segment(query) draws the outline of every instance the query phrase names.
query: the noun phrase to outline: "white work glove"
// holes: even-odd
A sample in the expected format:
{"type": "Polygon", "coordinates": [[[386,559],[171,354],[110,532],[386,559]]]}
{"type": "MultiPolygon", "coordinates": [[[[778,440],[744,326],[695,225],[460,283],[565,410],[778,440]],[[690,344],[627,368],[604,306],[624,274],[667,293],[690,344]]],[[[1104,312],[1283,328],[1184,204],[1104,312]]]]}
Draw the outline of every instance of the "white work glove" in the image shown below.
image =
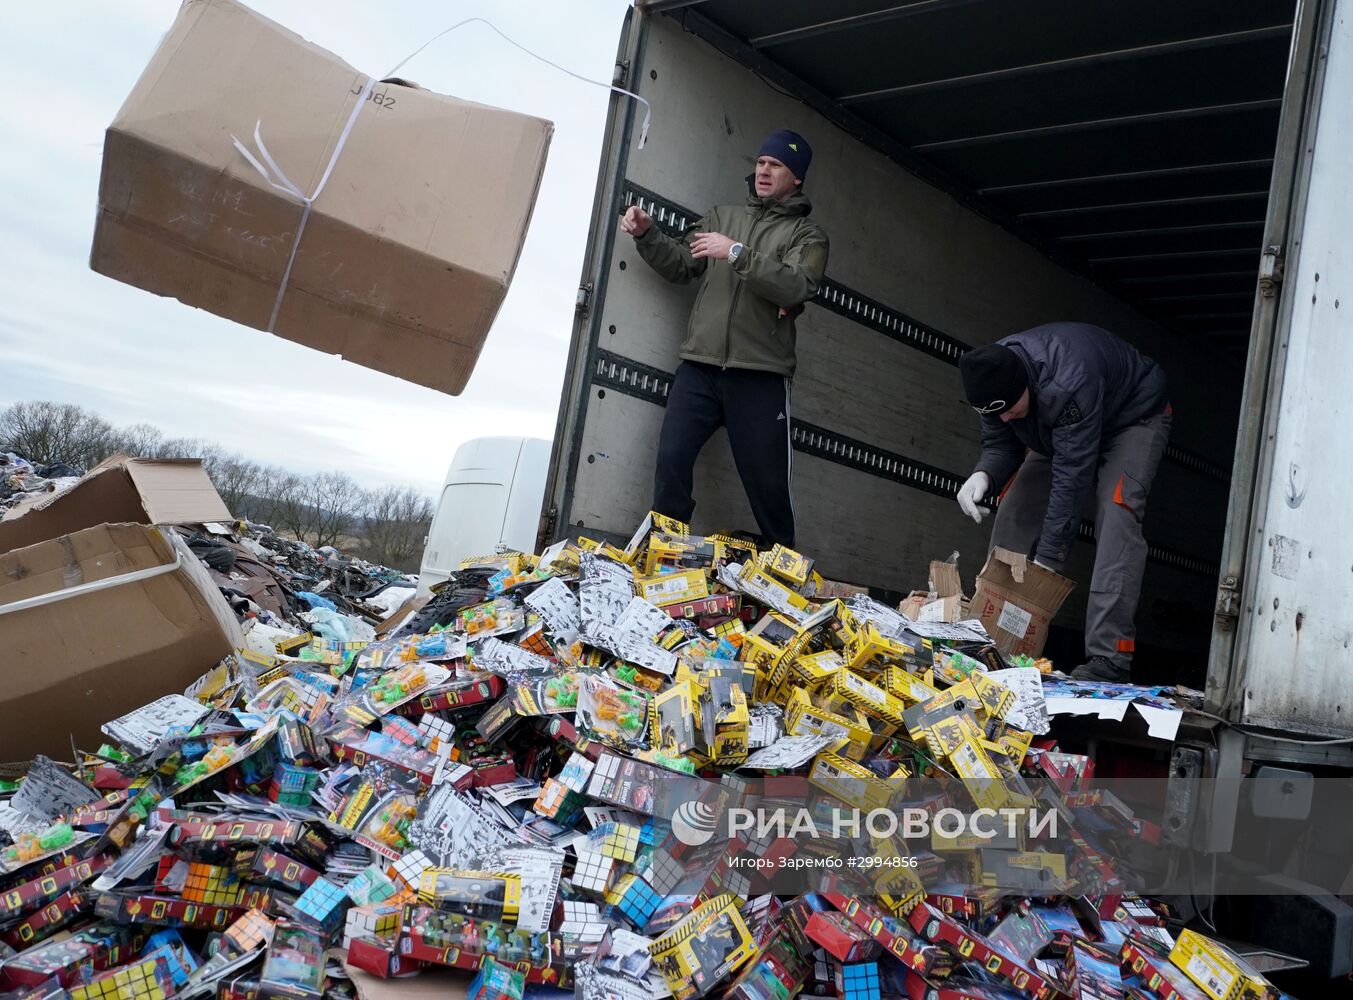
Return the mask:
{"type": "Polygon", "coordinates": [[[980,506],[981,501],[986,497],[990,487],[990,480],[987,474],[979,471],[970,476],[957,493],[957,501],[962,511],[980,525],[985,517],[989,515],[990,509],[980,506]]]}

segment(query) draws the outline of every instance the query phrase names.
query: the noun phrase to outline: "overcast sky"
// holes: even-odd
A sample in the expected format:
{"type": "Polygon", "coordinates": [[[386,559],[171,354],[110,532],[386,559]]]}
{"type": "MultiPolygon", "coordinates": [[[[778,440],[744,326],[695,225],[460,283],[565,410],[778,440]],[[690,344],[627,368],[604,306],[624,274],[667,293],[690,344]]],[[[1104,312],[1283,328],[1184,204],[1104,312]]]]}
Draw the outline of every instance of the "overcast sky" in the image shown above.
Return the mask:
{"type": "MultiPolygon", "coordinates": [[[[351,364],[111,280],[88,270],[103,134],[177,12],[177,0],[70,0],[42,5],[6,5],[0,16],[0,61],[12,81],[0,113],[0,406],[25,398],[78,403],[117,424],[151,422],[170,436],[202,437],[261,461],[305,472],[343,467],[365,483],[406,483],[434,493],[459,442],[492,433],[552,437],[608,99],[607,91],[571,79],[521,53],[479,25],[466,26],[436,42],[400,72],[429,89],[550,119],[556,127],[540,195],[516,276],[465,393],[456,398],[351,364]]],[[[484,16],[519,43],[587,77],[609,81],[627,0],[464,0],[449,3],[400,0],[382,5],[335,0],[251,0],[251,6],[368,72],[382,73],[442,29],[470,16],[484,16]]]]}

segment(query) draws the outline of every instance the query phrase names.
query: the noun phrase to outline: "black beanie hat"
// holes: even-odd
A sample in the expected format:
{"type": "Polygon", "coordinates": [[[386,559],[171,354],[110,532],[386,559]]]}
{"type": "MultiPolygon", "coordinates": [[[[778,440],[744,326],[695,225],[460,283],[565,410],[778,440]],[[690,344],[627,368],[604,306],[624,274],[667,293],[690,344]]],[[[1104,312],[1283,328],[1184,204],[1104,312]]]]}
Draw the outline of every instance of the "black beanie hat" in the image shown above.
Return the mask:
{"type": "Polygon", "coordinates": [[[780,161],[801,181],[805,180],[807,171],[812,159],[812,149],[804,138],[795,132],[787,129],[779,129],[767,136],[763,142],[757,156],[769,155],[780,161]]]}
{"type": "Polygon", "coordinates": [[[1005,412],[1017,403],[1028,386],[1028,378],[1022,361],[1012,349],[1000,344],[990,344],[966,352],[960,359],[959,366],[964,389],[969,404],[980,413],[995,415],[1005,412]]]}

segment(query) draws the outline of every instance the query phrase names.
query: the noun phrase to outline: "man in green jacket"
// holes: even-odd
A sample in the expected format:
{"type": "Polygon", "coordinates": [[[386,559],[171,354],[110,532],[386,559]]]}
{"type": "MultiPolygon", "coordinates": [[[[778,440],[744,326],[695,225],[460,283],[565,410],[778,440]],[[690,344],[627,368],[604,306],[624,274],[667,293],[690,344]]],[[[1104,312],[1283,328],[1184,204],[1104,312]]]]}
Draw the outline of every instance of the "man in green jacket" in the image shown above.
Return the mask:
{"type": "Polygon", "coordinates": [[[824,229],[807,218],[812,206],[802,187],[813,153],[802,135],[778,129],[761,144],[745,204],[712,208],[677,240],[661,232],[642,209],[631,205],[621,220],[622,231],[635,237],[638,254],[665,279],[678,283],[701,282],[679,352],[681,360],[669,395],[658,447],[653,510],[689,523],[696,504],[692,494],[694,464],[701,449],[718,427],[725,425],[736,466],[764,541],[794,546],[795,524],[790,488],[791,456],[790,382],[795,369],[795,320],[818,287],[826,267],[829,243],[824,229]]]}

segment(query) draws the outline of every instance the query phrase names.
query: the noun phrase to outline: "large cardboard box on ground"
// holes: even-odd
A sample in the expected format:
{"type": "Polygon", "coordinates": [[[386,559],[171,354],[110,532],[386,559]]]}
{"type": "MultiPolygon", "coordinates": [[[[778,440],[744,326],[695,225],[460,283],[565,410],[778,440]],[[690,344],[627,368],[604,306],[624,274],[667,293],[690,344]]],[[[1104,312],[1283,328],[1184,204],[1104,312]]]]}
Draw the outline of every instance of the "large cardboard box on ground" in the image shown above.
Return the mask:
{"type": "Polygon", "coordinates": [[[1048,628],[1066,598],[1074,588],[1074,581],[1036,565],[1024,556],[999,547],[992,550],[978,578],[971,606],[972,613],[980,620],[1001,652],[1010,655],[1025,654],[1039,656],[1047,640],[1048,628]]]}
{"type": "MultiPolygon", "coordinates": [[[[188,0],[106,134],[91,266],[102,274],[267,331],[302,216],[301,199],[271,185],[233,144],[237,136],[266,165],[254,137],[256,125],[272,161],[306,197],[315,194],[369,78],[328,52],[232,0],[188,0]]],[[[363,102],[305,225],[272,332],[288,339],[453,395],[464,388],[513,275],[538,190],[553,125],[547,121],[400,85],[378,83],[363,102]]]]}
{"type": "Polygon", "coordinates": [[[234,617],[200,562],[170,531],[138,524],[106,524],[66,534],[0,555],[0,628],[5,656],[0,671],[0,761],[22,761],[42,752],[62,761],[70,758],[72,734],[79,747],[92,749],[101,744],[100,725],[166,694],[180,692],[244,641],[234,617]]]}
{"type": "Polygon", "coordinates": [[[117,455],[95,467],[71,489],[10,512],[0,523],[0,552],[5,552],[105,523],[177,524],[229,521],[232,517],[198,459],[149,460],[117,455]]]}

